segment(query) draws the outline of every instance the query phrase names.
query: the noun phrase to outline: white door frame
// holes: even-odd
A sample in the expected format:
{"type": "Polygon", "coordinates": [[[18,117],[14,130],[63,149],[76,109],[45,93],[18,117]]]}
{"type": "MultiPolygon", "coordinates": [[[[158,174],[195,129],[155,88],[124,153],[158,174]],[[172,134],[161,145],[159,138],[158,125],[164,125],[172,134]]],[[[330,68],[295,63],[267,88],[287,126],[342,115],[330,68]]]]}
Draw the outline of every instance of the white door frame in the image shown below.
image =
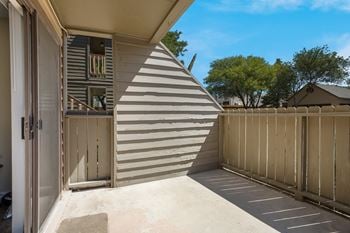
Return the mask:
{"type": "Polygon", "coordinates": [[[25,99],[26,88],[25,77],[26,62],[25,49],[25,30],[23,13],[23,9],[15,0],[11,0],[8,5],[9,15],[10,47],[11,84],[11,120],[12,160],[12,229],[12,233],[22,233],[24,228],[26,203],[25,200],[25,183],[26,159],[25,154],[26,144],[24,138],[24,133],[22,125],[22,120],[24,124],[26,102],[25,99]]]}

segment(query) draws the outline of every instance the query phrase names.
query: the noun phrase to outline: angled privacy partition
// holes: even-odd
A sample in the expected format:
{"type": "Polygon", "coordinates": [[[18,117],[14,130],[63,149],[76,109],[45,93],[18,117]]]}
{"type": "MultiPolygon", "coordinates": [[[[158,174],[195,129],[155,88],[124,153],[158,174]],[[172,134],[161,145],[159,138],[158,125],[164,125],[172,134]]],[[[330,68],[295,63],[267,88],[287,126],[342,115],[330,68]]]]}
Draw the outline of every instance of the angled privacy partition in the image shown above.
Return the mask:
{"type": "Polygon", "coordinates": [[[116,185],[124,185],[190,173],[218,167],[218,113],[222,110],[206,91],[163,44],[147,45],[140,43],[127,43],[114,39],[114,53],[116,74],[114,79],[115,101],[114,115],[116,144],[116,185]]]}

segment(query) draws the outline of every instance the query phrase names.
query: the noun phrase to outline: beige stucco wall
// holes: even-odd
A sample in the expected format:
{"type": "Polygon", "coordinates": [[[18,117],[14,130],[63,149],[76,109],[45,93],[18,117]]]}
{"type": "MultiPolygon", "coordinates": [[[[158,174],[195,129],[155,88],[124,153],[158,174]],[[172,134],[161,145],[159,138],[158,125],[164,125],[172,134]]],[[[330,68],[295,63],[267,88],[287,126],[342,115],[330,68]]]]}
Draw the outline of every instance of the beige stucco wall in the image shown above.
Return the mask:
{"type": "Polygon", "coordinates": [[[9,37],[8,18],[0,18],[0,43],[1,47],[0,52],[0,104],[1,108],[0,119],[0,164],[4,164],[4,168],[0,168],[0,192],[11,191],[11,132],[10,95],[10,62],[9,41],[9,37]]]}

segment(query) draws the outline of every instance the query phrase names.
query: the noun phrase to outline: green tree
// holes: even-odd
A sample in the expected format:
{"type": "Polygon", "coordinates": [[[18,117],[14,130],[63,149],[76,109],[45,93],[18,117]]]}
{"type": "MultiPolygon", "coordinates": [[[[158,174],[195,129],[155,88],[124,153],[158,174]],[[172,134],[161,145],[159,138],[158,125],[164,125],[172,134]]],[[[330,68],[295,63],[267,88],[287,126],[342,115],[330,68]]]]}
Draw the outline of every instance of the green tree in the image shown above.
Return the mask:
{"type": "Polygon", "coordinates": [[[274,78],[273,70],[271,66],[266,62],[264,58],[252,56],[245,57],[243,56],[235,56],[213,61],[207,78],[206,76],[205,82],[208,86],[208,90],[213,94],[220,97],[227,96],[237,96],[242,102],[245,107],[258,107],[262,94],[268,90],[274,78]]]}
{"type": "Polygon", "coordinates": [[[279,107],[281,103],[287,101],[289,97],[293,94],[300,88],[300,84],[297,78],[297,76],[292,63],[284,62],[279,59],[278,58],[273,66],[275,77],[273,81],[271,86],[263,98],[263,104],[272,106],[279,107]]]}
{"type": "Polygon", "coordinates": [[[304,48],[304,49],[294,55],[293,61],[293,65],[297,75],[299,82],[305,84],[312,84],[321,82],[334,83],[339,83],[345,81],[349,74],[350,59],[338,55],[337,52],[329,50],[328,46],[323,46],[319,47],[316,47],[308,50],[304,48]]]}
{"type": "Polygon", "coordinates": [[[162,41],[167,48],[177,57],[185,56],[184,55],[184,54],[187,50],[186,48],[188,44],[188,42],[180,39],[182,33],[183,32],[175,30],[177,31],[169,31],[166,35],[162,40],[162,41]]]}

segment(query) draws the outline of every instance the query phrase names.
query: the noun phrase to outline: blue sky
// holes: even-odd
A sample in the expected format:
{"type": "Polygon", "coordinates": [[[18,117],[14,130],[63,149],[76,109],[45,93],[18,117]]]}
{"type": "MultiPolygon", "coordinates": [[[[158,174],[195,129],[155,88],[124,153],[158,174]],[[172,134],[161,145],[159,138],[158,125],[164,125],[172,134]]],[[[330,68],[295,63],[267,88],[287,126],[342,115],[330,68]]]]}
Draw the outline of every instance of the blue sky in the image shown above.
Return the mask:
{"type": "Polygon", "coordinates": [[[171,30],[179,30],[183,32],[182,39],[188,41],[189,45],[184,60],[187,65],[194,53],[198,54],[196,63],[192,71],[199,81],[203,82],[210,68],[211,61],[228,56],[239,55],[251,55],[262,56],[272,63],[278,58],[287,61],[292,59],[294,53],[305,47],[310,48],[320,45],[329,45],[330,49],[337,51],[344,56],[350,56],[350,0],[196,0],[193,4],[171,30]]]}

